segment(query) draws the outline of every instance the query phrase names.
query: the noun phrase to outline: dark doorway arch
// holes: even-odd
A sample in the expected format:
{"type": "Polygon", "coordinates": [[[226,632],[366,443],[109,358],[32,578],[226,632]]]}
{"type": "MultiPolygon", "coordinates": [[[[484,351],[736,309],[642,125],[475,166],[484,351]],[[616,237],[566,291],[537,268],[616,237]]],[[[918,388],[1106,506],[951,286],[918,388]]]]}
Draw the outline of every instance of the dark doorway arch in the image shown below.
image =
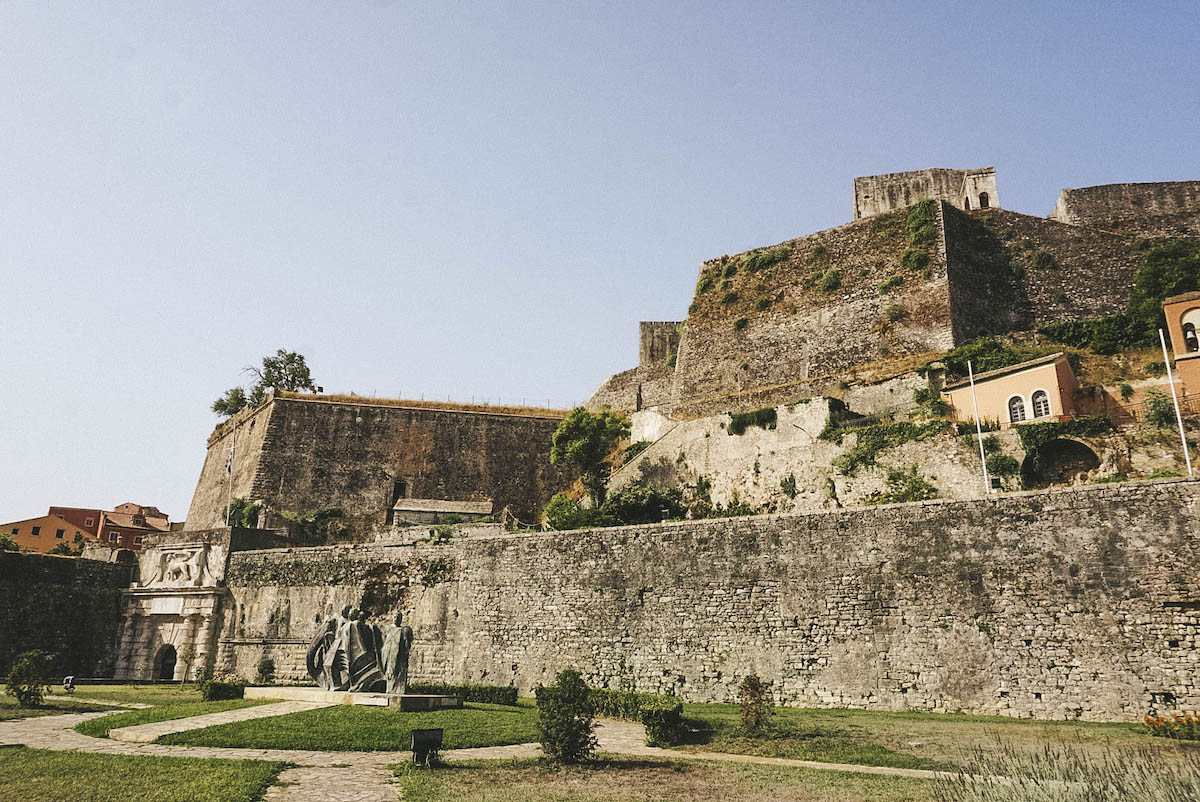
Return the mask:
{"type": "Polygon", "coordinates": [[[982,191],[979,195],[979,209],[985,209],[989,208],[989,204],[990,200],[988,193],[982,191]]]}
{"type": "Polygon", "coordinates": [[[138,560],[136,555],[130,550],[123,549],[118,551],[115,557],[116,564],[125,566],[128,571],[128,576],[131,581],[138,578],[138,560]]]}
{"type": "Polygon", "coordinates": [[[173,645],[167,644],[161,647],[155,660],[153,678],[159,680],[174,680],[177,657],[176,649],[173,645]]]}
{"type": "Polygon", "coordinates": [[[1082,442],[1067,438],[1059,438],[1047,442],[1029,452],[1022,463],[1022,478],[1026,487],[1030,489],[1036,489],[1059,485],[1068,484],[1085,476],[1100,465],[1100,459],[1094,450],[1082,442]]]}
{"type": "Polygon", "coordinates": [[[971,205],[969,196],[964,197],[964,206],[965,210],[971,210],[971,205]]]}

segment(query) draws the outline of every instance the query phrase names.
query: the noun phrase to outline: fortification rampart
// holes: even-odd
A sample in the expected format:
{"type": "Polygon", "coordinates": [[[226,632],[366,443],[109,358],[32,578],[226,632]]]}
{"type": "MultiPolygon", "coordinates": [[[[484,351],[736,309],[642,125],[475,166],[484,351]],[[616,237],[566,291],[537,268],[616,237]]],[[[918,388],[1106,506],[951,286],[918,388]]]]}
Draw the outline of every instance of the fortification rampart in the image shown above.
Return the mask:
{"type": "Polygon", "coordinates": [[[854,178],[854,200],[853,219],[857,220],[892,211],[901,210],[918,201],[927,200],[943,201],[962,209],[994,208],[999,206],[995,172],[993,166],[971,170],[932,168],[896,173],[854,178]]]}
{"type": "Polygon", "coordinates": [[[1176,481],[838,511],[471,539],[440,546],[332,548],[233,553],[226,579],[237,611],[222,643],[224,660],[250,667],[286,619],[290,665],[298,666],[311,631],[324,616],[344,603],[360,603],[376,616],[403,608],[416,631],[415,677],[517,684],[524,692],[566,666],[578,667],[594,685],[674,692],[694,701],[730,700],[741,677],[753,671],[769,681],[778,701],[809,706],[963,711],[1051,719],[1134,720],[1151,710],[1196,710],[1200,705],[1194,662],[1200,618],[1200,486],[1176,481]]]}
{"type": "Polygon", "coordinates": [[[570,480],[563,471],[549,462],[550,439],[562,416],[549,410],[540,418],[531,411],[515,414],[468,409],[419,407],[354,400],[335,400],[318,397],[275,397],[265,405],[221,427],[211,440],[187,520],[189,530],[221,526],[228,495],[264,501],[271,510],[301,513],[324,507],[339,506],[352,533],[363,534],[384,525],[397,497],[450,501],[490,501],[495,511],[507,506],[523,520],[534,520],[547,499],[570,480]],[[225,468],[235,436],[231,492],[225,468]]]}
{"type": "Polygon", "coordinates": [[[121,618],[121,592],[129,583],[132,574],[130,565],[49,555],[0,552],[0,675],[6,675],[13,658],[22,651],[39,648],[54,655],[56,673],[84,676],[112,676],[112,655],[121,618]]]}
{"type": "Polygon", "coordinates": [[[1155,237],[1200,236],[1200,181],[1179,181],[1174,182],[1110,184],[1076,189],[1063,189],[1050,215],[1050,219],[1069,224],[1125,234],[1155,237]]]}

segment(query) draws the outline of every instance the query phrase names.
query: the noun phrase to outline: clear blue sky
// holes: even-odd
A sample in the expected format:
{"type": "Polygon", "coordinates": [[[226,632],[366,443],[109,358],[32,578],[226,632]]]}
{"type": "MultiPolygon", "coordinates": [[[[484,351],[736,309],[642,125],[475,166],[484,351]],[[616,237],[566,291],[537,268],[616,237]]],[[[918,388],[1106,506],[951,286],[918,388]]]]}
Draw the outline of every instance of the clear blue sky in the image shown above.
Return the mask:
{"type": "Polygon", "coordinates": [[[1194,3],[602,3],[200,2],[37,2],[0,2],[0,372],[0,521],[39,515],[51,504],[106,506],[136,499],[183,519],[215,418],[208,405],[263,355],[281,347],[301,351],[327,391],[568,404],[582,401],[606,376],[636,362],[636,322],[683,317],[700,260],[841,224],[850,218],[852,177],[931,166],[996,166],[1002,206],[1045,216],[1062,186],[1200,178],[1200,8],[1194,3]]]}

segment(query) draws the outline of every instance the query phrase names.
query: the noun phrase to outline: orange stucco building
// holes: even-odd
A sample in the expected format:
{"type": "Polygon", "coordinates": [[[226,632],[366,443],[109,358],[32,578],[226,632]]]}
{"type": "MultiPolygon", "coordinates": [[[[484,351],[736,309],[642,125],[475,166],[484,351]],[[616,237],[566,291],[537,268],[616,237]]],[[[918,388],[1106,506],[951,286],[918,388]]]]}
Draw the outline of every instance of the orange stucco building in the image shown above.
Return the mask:
{"type": "Polygon", "coordinates": [[[0,532],[13,539],[21,549],[42,553],[50,552],[59,544],[65,543],[73,550],[80,551],[85,540],[95,540],[94,535],[64,519],[56,515],[46,515],[42,517],[7,523],[0,526],[0,532]]]}
{"type": "MultiPolygon", "coordinates": [[[[1078,383],[1065,355],[1061,352],[1007,367],[980,373],[975,376],[975,392],[980,419],[995,421],[1004,427],[1027,421],[1044,421],[1061,419],[1075,414],[1074,397],[1078,389],[1078,383]]],[[[966,421],[974,419],[974,408],[970,380],[946,386],[943,393],[956,419],[966,421]]]]}
{"type": "Polygon", "coordinates": [[[1182,387],[1182,395],[1186,396],[1200,394],[1200,316],[1200,292],[1190,292],[1166,299],[1163,304],[1163,309],[1166,320],[1176,373],[1177,391],[1182,387]]]}

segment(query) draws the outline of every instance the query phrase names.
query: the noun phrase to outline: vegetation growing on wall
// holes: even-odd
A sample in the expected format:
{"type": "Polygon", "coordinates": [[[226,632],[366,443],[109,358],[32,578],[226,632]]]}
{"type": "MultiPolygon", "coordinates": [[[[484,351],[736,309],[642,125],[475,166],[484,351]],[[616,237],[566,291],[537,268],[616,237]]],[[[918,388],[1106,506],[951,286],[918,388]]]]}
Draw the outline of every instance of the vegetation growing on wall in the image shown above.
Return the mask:
{"type": "Polygon", "coordinates": [[[340,506],[329,505],[300,512],[281,510],[278,515],[289,522],[289,535],[299,543],[313,545],[327,545],[349,539],[352,533],[343,521],[344,511],[340,506]]]}
{"type": "Polygon", "coordinates": [[[742,435],[751,426],[757,426],[766,430],[774,430],[777,425],[777,413],[775,408],[767,407],[744,413],[730,413],[731,420],[726,430],[728,435],[742,435]]]}
{"type": "Polygon", "coordinates": [[[869,504],[904,503],[933,499],[938,494],[935,486],[919,473],[918,468],[914,463],[908,470],[894,468],[889,470],[886,482],[886,491],[873,494],[864,500],[869,504]]]}
{"type": "Polygon", "coordinates": [[[227,507],[223,515],[229,526],[234,527],[255,528],[258,524],[258,519],[262,506],[242,497],[233,499],[227,507]]]}
{"type": "Polygon", "coordinates": [[[651,523],[681,519],[688,513],[680,491],[664,491],[639,483],[631,483],[610,496],[598,507],[585,508],[577,501],[564,494],[556,494],[544,509],[544,517],[547,524],[555,530],[563,530],[651,523]]]}
{"type": "Polygon", "coordinates": [[[261,403],[271,390],[318,392],[304,357],[300,353],[278,349],[275,356],[263,357],[261,368],[248,367],[244,370],[255,377],[255,381],[248,392],[241,386],[231,388],[212,404],[212,412],[229,417],[248,405],[253,407],[261,403]]]}
{"type": "Polygon", "coordinates": [[[823,432],[821,437],[840,444],[844,435],[850,431],[857,435],[856,443],[847,453],[833,460],[833,466],[844,475],[854,475],[860,467],[876,464],[876,458],[880,452],[911,442],[924,441],[948,431],[948,423],[944,421],[934,421],[922,423],[904,421],[841,429],[827,433],[823,432]]]}
{"type": "MultiPolygon", "coordinates": [[[[1054,353],[1062,349],[1051,345],[1027,345],[1016,343],[1007,343],[993,337],[981,337],[950,350],[937,360],[944,364],[948,377],[959,379],[968,377],[968,361],[971,362],[976,375],[986,371],[1007,367],[1054,353]]],[[[1068,355],[1074,369],[1079,370],[1078,358],[1068,355]]]]}
{"type": "Polygon", "coordinates": [[[1102,435],[1112,431],[1114,427],[1110,418],[1105,413],[1100,415],[1080,417],[1065,421],[1052,421],[1044,423],[1026,423],[1015,427],[1022,446],[1028,453],[1054,439],[1065,436],[1086,437],[1102,435]]]}
{"type": "Polygon", "coordinates": [[[1200,241],[1184,239],[1170,241],[1145,251],[1143,262],[1136,273],[1133,290],[1125,312],[1106,316],[1051,325],[1041,328],[1040,332],[1054,340],[1102,354],[1111,354],[1135,348],[1158,344],[1157,328],[1165,327],[1161,307],[1164,300],[1175,295],[1200,290],[1200,241]]]}
{"type": "Polygon", "coordinates": [[[937,243],[937,212],[935,200],[922,200],[908,207],[906,215],[906,229],[909,244],[915,248],[929,248],[937,243]]]}
{"type": "Polygon", "coordinates": [[[784,260],[789,256],[789,248],[785,245],[780,245],[773,248],[756,250],[743,255],[740,260],[740,265],[745,272],[752,273],[764,269],[784,260]]]}
{"type": "Polygon", "coordinates": [[[577,407],[560,423],[552,437],[551,463],[566,463],[572,465],[578,470],[585,488],[597,505],[604,501],[606,481],[611,471],[609,456],[619,442],[628,436],[631,424],[628,419],[609,410],[593,413],[582,407],[577,407]]]}

